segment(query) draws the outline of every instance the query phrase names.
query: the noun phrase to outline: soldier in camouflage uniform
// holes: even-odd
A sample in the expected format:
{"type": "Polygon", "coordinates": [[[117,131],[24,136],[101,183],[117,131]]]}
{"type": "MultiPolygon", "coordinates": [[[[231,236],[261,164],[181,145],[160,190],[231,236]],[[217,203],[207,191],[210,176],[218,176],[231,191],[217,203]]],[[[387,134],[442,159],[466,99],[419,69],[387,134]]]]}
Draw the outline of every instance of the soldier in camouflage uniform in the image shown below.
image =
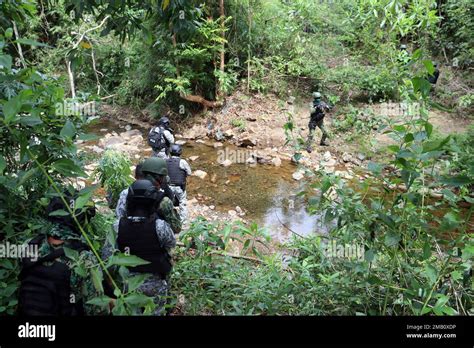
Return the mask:
{"type": "Polygon", "coordinates": [[[170,188],[174,193],[179,203],[179,212],[182,222],[186,221],[187,217],[187,206],[186,183],[186,177],[192,174],[191,168],[187,161],[181,158],[180,158],[182,151],[181,145],[176,144],[171,145],[170,153],[171,157],[166,160],[168,168],[168,173],[170,180],[170,188]]]}
{"type": "MultiPolygon", "coordinates": [[[[168,183],[169,181],[167,167],[165,160],[156,157],[152,157],[144,161],[141,165],[141,171],[140,175],[154,183],[157,188],[164,191],[166,195],[161,201],[159,205],[160,215],[164,221],[166,221],[171,227],[175,233],[180,233],[182,226],[182,222],[173,205],[175,198],[174,194],[170,188],[168,183]]],[[[119,220],[122,217],[126,216],[127,208],[127,203],[128,189],[121,192],[116,209],[116,216],[119,220]]]]}
{"type": "Polygon", "coordinates": [[[330,107],[325,103],[321,101],[321,94],[318,92],[314,92],[313,95],[314,99],[311,105],[311,113],[309,125],[309,133],[307,143],[307,150],[310,154],[312,151],[312,144],[314,135],[314,131],[317,126],[322,132],[322,137],[320,143],[321,146],[327,146],[329,145],[325,142],[328,135],[324,126],[325,111],[329,111],[330,107]]]}
{"type": "MultiPolygon", "coordinates": [[[[153,298],[156,305],[155,315],[165,315],[164,307],[167,300],[169,285],[169,274],[171,270],[170,251],[176,244],[174,233],[172,226],[181,227],[179,218],[174,217],[175,212],[171,201],[164,191],[159,189],[160,186],[147,179],[143,179],[133,182],[126,197],[126,210],[124,215],[118,217],[114,225],[117,236],[116,248],[123,252],[128,252],[150,262],[150,264],[135,267],[130,271],[130,276],[147,273],[148,277],[138,289],[141,293],[153,298]],[[171,223],[164,221],[171,216],[171,223]]],[[[145,161],[142,168],[146,176],[154,173],[154,179],[158,181],[165,180],[162,176],[166,176],[166,163],[162,159],[152,158],[145,161]],[[162,173],[158,178],[156,172],[162,173]]]]}
{"type": "MultiPolygon", "coordinates": [[[[52,211],[61,210],[66,210],[64,204],[60,198],[56,197],[51,200],[47,210],[48,218],[43,222],[44,232],[31,240],[29,245],[38,245],[38,255],[34,258],[26,258],[22,260],[22,270],[20,274],[19,306],[18,313],[25,316],[39,315],[71,316],[80,315],[94,315],[107,314],[106,309],[86,303],[91,299],[103,295],[94,287],[90,274],[71,268],[72,260],[65,255],[64,248],[76,250],[78,258],[74,260],[87,269],[98,264],[97,259],[87,245],[71,216],[49,216],[52,211]]],[[[76,211],[76,216],[81,225],[85,226],[90,218],[95,215],[95,209],[91,202],[85,213],[76,211]]],[[[70,196],[65,196],[67,200],[74,204],[74,198],[70,196]]]]}
{"type": "Polygon", "coordinates": [[[166,117],[161,117],[156,127],[153,127],[150,131],[148,137],[149,144],[152,148],[153,152],[153,156],[165,159],[169,158],[169,151],[170,147],[174,142],[174,136],[170,127],[170,120],[166,117]]]}

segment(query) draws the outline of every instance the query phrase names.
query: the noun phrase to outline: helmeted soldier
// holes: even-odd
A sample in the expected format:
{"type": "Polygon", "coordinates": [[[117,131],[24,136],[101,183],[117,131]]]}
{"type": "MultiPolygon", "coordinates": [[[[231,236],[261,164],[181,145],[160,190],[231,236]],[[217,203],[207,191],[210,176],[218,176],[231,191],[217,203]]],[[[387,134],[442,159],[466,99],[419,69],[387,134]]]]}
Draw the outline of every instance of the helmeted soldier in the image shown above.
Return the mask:
{"type": "MultiPolygon", "coordinates": [[[[169,186],[169,182],[167,165],[164,159],[156,157],[152,157],[145,160],[141,165],[142,178],[150,181],[159,190],[165,194],[158,204],[160,212],[159,216],[170,225],[172,229],[175,233],[180,233],[182,225],[181,220],[174,208],[173,203],[175,199],[175,195],[169,186]]],[[[126,192],[122,191],[116,209],[116,215],[118,219],[125,216],[127,212],[127,199],[129,191],[128,189],[126,192]]]]}
{"type": "Polygon", "coordinates": [[[153,156],[163,158],[165,159],[169,157],[169,151],[170,147],[174,142],[174,137],[172,133],[172,129],[170,127],[170,120],[166,117],[161,117],[156,127],[153,127],[150,131],[148,137],[148,143],[152,148],[153,152],[153,156]]]}
{"type": "MultiPolygon", "coordinates": [[[[18,315],[35,316],[69,316],[107,314],[98,307],[86,303],[92,299],[102,294],[95,288],[90,277],[86,275],[82,275],[74,271],[71,260],[65,253],[64,248],[72,249],[77,252],[79,262],[90,266],[98,263],[96,259],[83,238],[79,229],[71,215],[49,215],[54,211],[62,210],[67,211],[66,205],[60,197],[53,197],[50,201],[46,210],[47,217],[44,221],[44,232],[29,241],[30,249],[37,250],[37,255],[29,255],[22,260],[22,267],[19,277],[20,281],[18,311],[18,315]]],[[[95,207],[91,201],[83,211],[78,209],[74,212],[77,221],[84,228],[89,221],[95,214],[95,207]]],[[[76,195],[66,191],[63,195],[69,206],[73,208],[76,195]]]]}
{"type": "Polygon", "coordinates": [[[181,158],[182,150],[181,146],[177,144],[173,144],[171,147],[170,152],[171,157],[166,160],[168,169],[168,175],[170,179],[170,189],[174,192],[177,199],[179,203],[179,208],[180,216],[183,223],[187,218],[187,206],[186,183],[186,178],[191,175],[192,171],[190,166],[187,161],[181,158]]]}
{"type": "Polygon", "coordinates": [[[312,144],[314,133],[315,128],[318,127],[322,132],[322,137],[319,145],[328,146],[326,139],[328,135],[324,126],[325,111],[329,111],[330,107],[325,102],[321,101],[321,94],[318,92],[313,92],[313,101],[311,105],[311,112],[309,124],[309,132],[307,144],[307,150],[309,153],[312,152],[312,144]]]}
{"type": "Polygon", "coordinates": [[[121,252],[137,256],[149,262],[148,264],[137,266],[130,270],[130,276],[141,274],[148,274],[149,276],[142,285],[137,288],[138,291],[154,299],[154,303],[157,305],[154,315],[163,315],[168,291],[168,276],[172,268],[170,251],[176,244],[174,233],[170,226],[163,218],[160,206],[162,201],[167,199],[165,192],[161,190],[148,179],[136,180],[130,187],[127,197],[127,208],[125,216],[120,217],[114,225],[117,235],[117,247],[121,252]]]}

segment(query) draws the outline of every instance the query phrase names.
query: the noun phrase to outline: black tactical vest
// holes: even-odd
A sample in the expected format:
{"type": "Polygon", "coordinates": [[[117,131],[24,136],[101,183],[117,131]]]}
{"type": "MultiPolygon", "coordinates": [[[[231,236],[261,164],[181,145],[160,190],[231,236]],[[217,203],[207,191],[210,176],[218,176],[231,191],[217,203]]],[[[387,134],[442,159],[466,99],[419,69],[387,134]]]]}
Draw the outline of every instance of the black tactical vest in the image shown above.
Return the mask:
{"type": "Polygon", "coordinates": [[[323,102],[313,102],[313,108],[315,108],[315,110],[310,116],[312,121],[319,121],[323,119],[325,115],[324,112],[324,108],[328,106],[323,102]]]}
{"type": "Polygon", "coordinates": [[[186,182],[186,171],[180,168],[180,164],[181,158],[180,158],[173,157],[166,160],[167,161],[168,171],[168,176],[170,177],[170,181],[171,185],[181,186],[182,188],[185,186],[186,182]]]}
{"type": "Polygon", "coordinates": [[[119,225],[119,229],[117,241],[120,252],[128,252],[145,260],[150,262],[149,264],[133,267],[133,271],[144,273],[152,273],[159,276],[164,280],[167,274],[171,271],[172,267],[169,254],[165,249],[161,247],[156,231],[156,218],[138,219],[131,217],[121,217],[119,225]]]}
{"type": "MultiPolygon", "coordinates": [[[[34,262],[29,259],[22,259],[22,269],[19,276],[20,282],[18,312],[19,316],[65,316],[84,315],[83,304],[78,298],[75,304],[71,296],[70,281],[71,271],[65,263],[56,261],[50,266],[45,266],[43,262],[52,261],[64,255],[64,248],[60,248],[34,262]]],[[[84,244],[78,242],[67,246],[76,250],[81,251],[87,248],[84,244]]],[[[30,244],[41,244],[45,237],[44,234],[31,241],[30,244]]]]}

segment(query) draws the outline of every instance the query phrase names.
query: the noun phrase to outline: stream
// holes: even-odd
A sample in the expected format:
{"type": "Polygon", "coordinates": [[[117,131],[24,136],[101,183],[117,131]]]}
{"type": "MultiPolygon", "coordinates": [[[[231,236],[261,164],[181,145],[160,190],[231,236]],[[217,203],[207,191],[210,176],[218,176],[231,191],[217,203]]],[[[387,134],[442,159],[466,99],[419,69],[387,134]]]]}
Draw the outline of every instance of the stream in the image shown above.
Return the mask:
{"type": "MultiPolygon", "coordinates": [[[[188,161],[193,171],[200,170],[204,171],[208,174],[204,179],[194,176],[188,177],[187,182],[188,201],[196,197],[204,197],[206,206],[214,206],[217,212],[226,213],[239,207],[245,212],[244,219],[248,222],[255,222],[269,233],[273,240],[281,243],[290,239],[293,234],[304,236],[314,233],[327,233],[327,228],[322,221],[321,216],[308,214],[305,208],[306,204],[304,199],[296,194],[304,189],[304,181],[295,181],[291,176],[297,169],[295,164],[287,160],[282,160],[280,166],[264,164],[249,164],[245,163],[245,158],[250,157],[252,150],[225,143],[220,147],[215,147],[213,140],[187,140],[183,147],[182,157],[188,161]],[[237,161],[226,167],[218,163],[224,152],[236,154],[236,158],[240,158],[244,160],[237,161]],[[189,158],[194,156],[200,156],[192,162],[189,158]]],[[[95,134],[102,138],[108,133],[125,131],[125,126],[106,120],[100,119],[88,128],[88,132],[95,134]]],[[[146,142],[148,130],[132,127],[140,130],[144,140],[139,155],[131,158],[134,165],[150,155],[146,142]]],[[[97,144],[97,141],[90,141],[86,144],[97,144]]],[[[184,139],[176,138],[177,142],[184,139]]]]}

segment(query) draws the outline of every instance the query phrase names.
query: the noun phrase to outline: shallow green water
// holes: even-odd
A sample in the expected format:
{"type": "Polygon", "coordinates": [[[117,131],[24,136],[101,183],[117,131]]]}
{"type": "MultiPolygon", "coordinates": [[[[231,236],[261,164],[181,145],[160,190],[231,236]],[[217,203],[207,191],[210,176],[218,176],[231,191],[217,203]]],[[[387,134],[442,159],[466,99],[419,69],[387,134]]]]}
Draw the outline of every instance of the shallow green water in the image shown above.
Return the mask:
{"type": "MultiPolygon", "coordinates": [[[[188,178],[187,188],[188,192],[188,199],[195,197],[199,194],[211,198],[204,202],[208,205],[214,205],[218,211],[226,212],[234,209],[238,206],[246,212],[245,220],[258,222],[259,226],[264,226],[274,239],[282,242],[290,238],[294,233],[303,236],[313,233],[321,233],[326,231],[318,216],[310,216],[305,209],[305,204],[302,198],[295,195],[303,189],[304,183],[293,180],[292,175],[297,169],[296,165],[283,159],[280,167],[261,164],[246,164],[245,159],[251,156],[252,150],[227,144],[222,147],[215,148],[212,141],[207,140],[203,143],[189,140],[183,146],[182,157],[186,159],[193,156],[200,156],[194,161],[189,161],[193,171],[198,170],[204,171],[209,174],[204,180],[193,176],[188,178]],[[218,163],[225,157],[224,153],[229,158],[233,153],[235,162],[227,168],[218,163]]],[[[125,130],[111,121],[101,121],[89,128],[89,132],[101,135],[114,131],[118,133],[125,130]],[[107,129],[106,133],[100,129],[107,129]]],[[[146,158],[150,152],[142,151],[141,157],[146,158]]],[[[148,130],[142,130],[145,140],[148,130]]],[[[133,159],[134,164],[140,159],[133,159]]],[[[144,150],[148,149],[145,142],[144,150]]]]}

